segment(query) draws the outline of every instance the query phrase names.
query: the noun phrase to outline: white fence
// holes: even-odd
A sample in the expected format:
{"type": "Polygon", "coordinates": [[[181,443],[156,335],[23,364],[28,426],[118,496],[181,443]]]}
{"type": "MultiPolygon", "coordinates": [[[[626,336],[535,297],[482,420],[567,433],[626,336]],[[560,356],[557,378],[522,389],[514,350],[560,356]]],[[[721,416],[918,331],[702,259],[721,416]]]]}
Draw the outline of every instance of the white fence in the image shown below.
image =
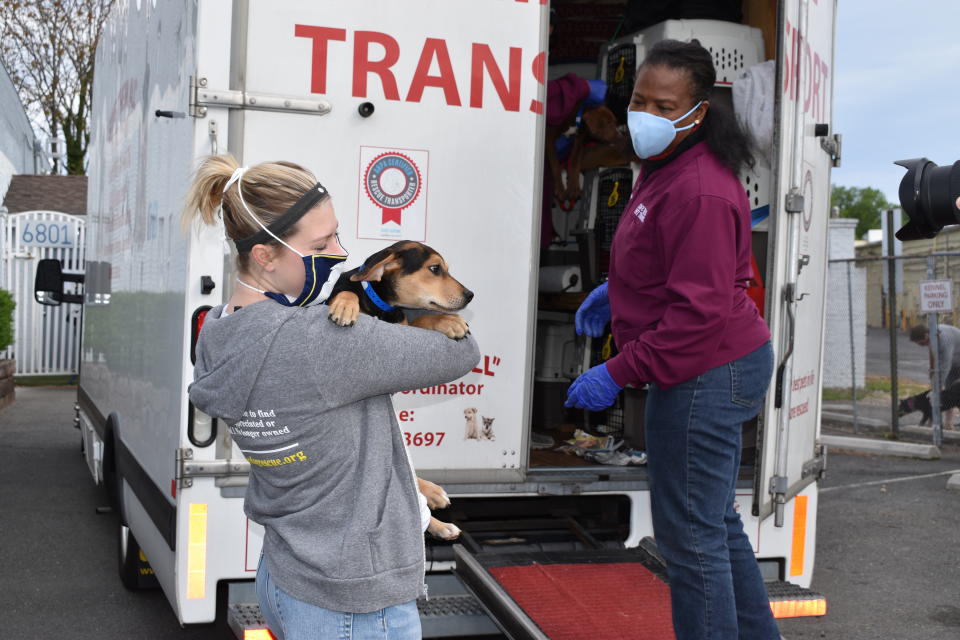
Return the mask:
{"type": "MultiPolygon", "coordinates": [[[[48,211],[33,211],[0,215],[0,288],[11,292],[16,303],[14,314],[14,342],[6,351],[0,351],[0,358],[16,358],[17,375],[49,375],[77,373],[82,312],[82,304],[63,304],[59,306],[43,306],[35,301],[33,292],[36,269],[39,260],[49,258],[60,259],[64,272],[81,273],[84,268],[85,221],[83,217],[48,211]]],[[[72,292],[73,283],[67,283],[67,293],[72,292]]]]}

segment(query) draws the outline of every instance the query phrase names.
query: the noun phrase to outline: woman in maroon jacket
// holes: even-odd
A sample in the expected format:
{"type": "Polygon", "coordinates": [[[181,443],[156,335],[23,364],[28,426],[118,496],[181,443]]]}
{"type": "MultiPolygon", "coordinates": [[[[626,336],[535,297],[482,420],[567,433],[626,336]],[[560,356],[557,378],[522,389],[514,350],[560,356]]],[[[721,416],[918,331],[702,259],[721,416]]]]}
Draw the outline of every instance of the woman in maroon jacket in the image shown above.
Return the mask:
{"type": "Polygon", "coordinates": [[[741,424],[759,414],[772,375],[773,359],[769,330],[746,291],[751,274],[751,211],[737,174],[753,163],[749,141],[730,113],[710,106],[709,98],[716,79],[711,54],[696,42],[661,41],[652,49],[639,70],[627,116],[634,150],[644,163],[612,243],[608,281],[590,293],[576,314],[577,331],[599,337],[609,320],[619,354],[584,373],[569,387],[567,405],[597,411],[609,406],[623,386],[650,384],[646,410],[646,437],[653,522],[657,544],[666,559],[671,588],[675,632],[678,640],[775,640],[780,638],[754,554],[734,504],[741,445],[741,424]]]}

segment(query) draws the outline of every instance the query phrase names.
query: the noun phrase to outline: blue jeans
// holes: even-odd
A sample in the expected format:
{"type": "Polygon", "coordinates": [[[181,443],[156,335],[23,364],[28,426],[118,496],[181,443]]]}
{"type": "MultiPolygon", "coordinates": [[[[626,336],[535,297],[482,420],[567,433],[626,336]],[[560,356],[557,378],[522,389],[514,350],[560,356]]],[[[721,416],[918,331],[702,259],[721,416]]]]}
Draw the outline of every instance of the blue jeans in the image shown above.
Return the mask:
{"type": "Polygon", "coordinates": [[[277,640],[422,640],[420,617],[415,600],[403,604],[391,606],[372,613],[353,613],[329,610],[294,598],[279,588],[272,580],[261,557],[257,573],[256,588],[262,616],[277,640]]]}
{"type": "Polygon", "coordinates": [[[739,468],[742,424],[760,413],[773,370],[773,353],[769,342],[752,353],[666,390],[652,384],[646,406],[646,439],[653,522],[657,545],[666,560],[671,592],[673,622],[677,640],[779,640],[780,637],[754,553],[734,505],[736,480],[739,468]]]}

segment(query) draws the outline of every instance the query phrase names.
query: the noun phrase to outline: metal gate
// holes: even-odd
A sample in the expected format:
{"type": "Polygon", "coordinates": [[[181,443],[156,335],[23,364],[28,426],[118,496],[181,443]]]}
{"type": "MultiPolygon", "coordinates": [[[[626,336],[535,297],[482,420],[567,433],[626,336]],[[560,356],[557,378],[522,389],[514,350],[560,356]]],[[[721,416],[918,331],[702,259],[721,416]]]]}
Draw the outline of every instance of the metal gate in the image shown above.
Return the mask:
{"type": "Polygon", "coordinates": [[[60,259],[64,272],[81,273],[84,268],[85,221],[83,217],[49,211],[32,211],[20,213],[0,215],[0,288],[10,291],[16,304],[14,315],[14,342],[6,351],[0,351],[0,358],[15,358],[17,366],[17,375],[49,375],[77,373],[82,306],[77,304],[65,304],[58,306],[44,306],[35,302],[33,293],[35,273],[39,260],[49,258],[60,259]]]}

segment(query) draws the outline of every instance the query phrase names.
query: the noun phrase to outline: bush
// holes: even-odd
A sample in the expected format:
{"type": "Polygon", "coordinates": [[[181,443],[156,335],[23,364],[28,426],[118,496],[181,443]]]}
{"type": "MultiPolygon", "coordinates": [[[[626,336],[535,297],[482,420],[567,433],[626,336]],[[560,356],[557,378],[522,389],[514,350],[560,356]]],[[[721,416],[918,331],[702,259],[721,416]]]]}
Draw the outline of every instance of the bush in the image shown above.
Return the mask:
{"type": "Polygon", "coordinates": [[[11,294],[4,290],[0,289],[0,351],[4,350],[13,343],[13,315],[15,303],[11,294]]]}

